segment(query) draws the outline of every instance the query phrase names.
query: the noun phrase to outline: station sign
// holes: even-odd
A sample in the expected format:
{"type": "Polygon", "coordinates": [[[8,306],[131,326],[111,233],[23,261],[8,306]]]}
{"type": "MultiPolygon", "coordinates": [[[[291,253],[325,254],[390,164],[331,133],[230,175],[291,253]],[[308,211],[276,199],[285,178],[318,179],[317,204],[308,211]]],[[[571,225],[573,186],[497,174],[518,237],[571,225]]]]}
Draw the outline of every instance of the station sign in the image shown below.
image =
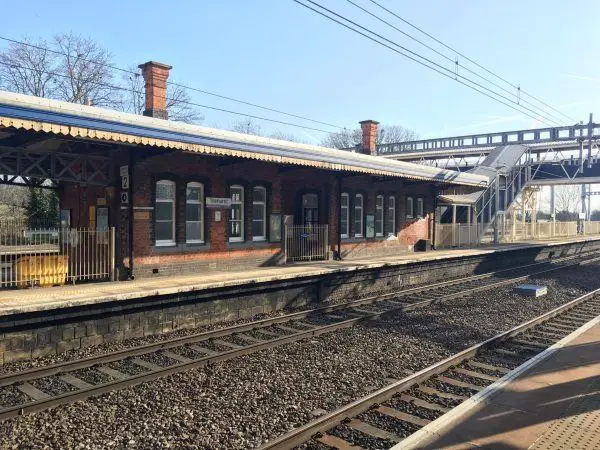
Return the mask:
{"type": "Polygon", "coordinates": [[[231,199],[229,198],[206,197],[206,203],[205,203],[207,208],[222,209],[227,209],[231,207],[231,199]]]}

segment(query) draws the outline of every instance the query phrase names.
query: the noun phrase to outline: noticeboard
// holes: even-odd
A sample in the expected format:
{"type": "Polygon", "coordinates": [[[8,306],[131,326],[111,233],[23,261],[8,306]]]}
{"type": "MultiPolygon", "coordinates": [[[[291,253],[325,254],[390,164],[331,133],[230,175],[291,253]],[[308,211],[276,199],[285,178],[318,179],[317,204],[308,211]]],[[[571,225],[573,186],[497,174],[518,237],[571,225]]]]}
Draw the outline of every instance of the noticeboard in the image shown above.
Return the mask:
{"type": "Polygon", "coordinates": [[[282,222],[282,218],[281,214],[270,214],[269,227],[269,242],[280,242],[281,240],[282,222]]]}
{"type": "Polygon", "coordinates": [[[375,215],[373,214],[367,214],[366,217],[366,235],[365,233],[366,238],[374,238],[375,236],[375,215]]]}

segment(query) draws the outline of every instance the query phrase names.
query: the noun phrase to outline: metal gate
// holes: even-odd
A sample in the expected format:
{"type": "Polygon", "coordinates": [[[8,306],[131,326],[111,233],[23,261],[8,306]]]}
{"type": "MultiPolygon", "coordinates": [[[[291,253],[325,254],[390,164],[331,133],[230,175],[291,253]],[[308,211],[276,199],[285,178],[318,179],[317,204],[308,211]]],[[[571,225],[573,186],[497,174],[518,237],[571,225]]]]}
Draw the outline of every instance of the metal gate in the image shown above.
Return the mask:
{"type": "Polygon", "coordinates": [[[64,228],[59,226],[48,226],[37,228],[31,228],[23,222],[0,222],[0,287],[25,287],[58,285],[86,280],[115,280],[115,229],[64,228]]]}
{"type": "Polygon", "coordinates": [[[296,261],[329,260],[328,229],[328,225],[285,225],[285,254],[286,262],[296,261]]]}

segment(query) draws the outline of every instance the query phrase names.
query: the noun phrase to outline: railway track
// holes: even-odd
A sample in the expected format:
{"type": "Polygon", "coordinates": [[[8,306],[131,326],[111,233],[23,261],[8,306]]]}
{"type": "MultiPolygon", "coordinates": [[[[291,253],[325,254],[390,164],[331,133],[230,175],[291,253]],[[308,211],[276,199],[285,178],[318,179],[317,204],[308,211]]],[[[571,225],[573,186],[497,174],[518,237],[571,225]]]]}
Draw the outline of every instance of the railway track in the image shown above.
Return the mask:
{"type": "Polygon", "coordinates": [[[510,269],[400,291],[366,298],[346,303],[308,310],[197,334],[131,348],[110,353],[22,371],[0,377],[0,420],[53,407],[59,405],[123,388],[164,376],[304,339],[355,325],[360,322],[376,319],[384,314],[400,310],[410,310],[520,281],[532,276],[569,267],[599,261],[600,257],[569,256],[548,262],[537,263],[510,269]]]}
{"type": "Polygon", "coordinates": [[[498,335],[394,383],[292,431],[261,446],[259,450],[278,450],[298,447],[316,450],[334,449],[376,449],[389,448],[402,441],[432,421],[439,418],[469,398],[506,375],[513,369],[528,361],[600,314],[600,288],[498,335]]]}

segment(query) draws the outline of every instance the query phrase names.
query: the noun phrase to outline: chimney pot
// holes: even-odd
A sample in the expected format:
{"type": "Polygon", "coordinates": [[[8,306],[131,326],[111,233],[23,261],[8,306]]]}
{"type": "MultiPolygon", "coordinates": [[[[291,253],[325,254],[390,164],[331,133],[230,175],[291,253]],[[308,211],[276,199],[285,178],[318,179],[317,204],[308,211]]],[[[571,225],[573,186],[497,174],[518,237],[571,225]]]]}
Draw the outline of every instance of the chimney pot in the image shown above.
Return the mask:
{"type": "Polygon", "coordinates": [[[360,152],[366,154],[374,156],[378,155],[376,147],[378,126],[379,122],[372,120],[365,120],[360,122],[362,134],[362,142],[360,148],[360,152]]]}
{"type": "Polygon", "coordinates": [[[166,109],[167,83],[169,72],[172,66],[153,61],[149,61],[138,66],[142,70],[142,74],[145,82],[145,109],[142,115],[164,119],[168,119],[168,114],[166,109]]]}

